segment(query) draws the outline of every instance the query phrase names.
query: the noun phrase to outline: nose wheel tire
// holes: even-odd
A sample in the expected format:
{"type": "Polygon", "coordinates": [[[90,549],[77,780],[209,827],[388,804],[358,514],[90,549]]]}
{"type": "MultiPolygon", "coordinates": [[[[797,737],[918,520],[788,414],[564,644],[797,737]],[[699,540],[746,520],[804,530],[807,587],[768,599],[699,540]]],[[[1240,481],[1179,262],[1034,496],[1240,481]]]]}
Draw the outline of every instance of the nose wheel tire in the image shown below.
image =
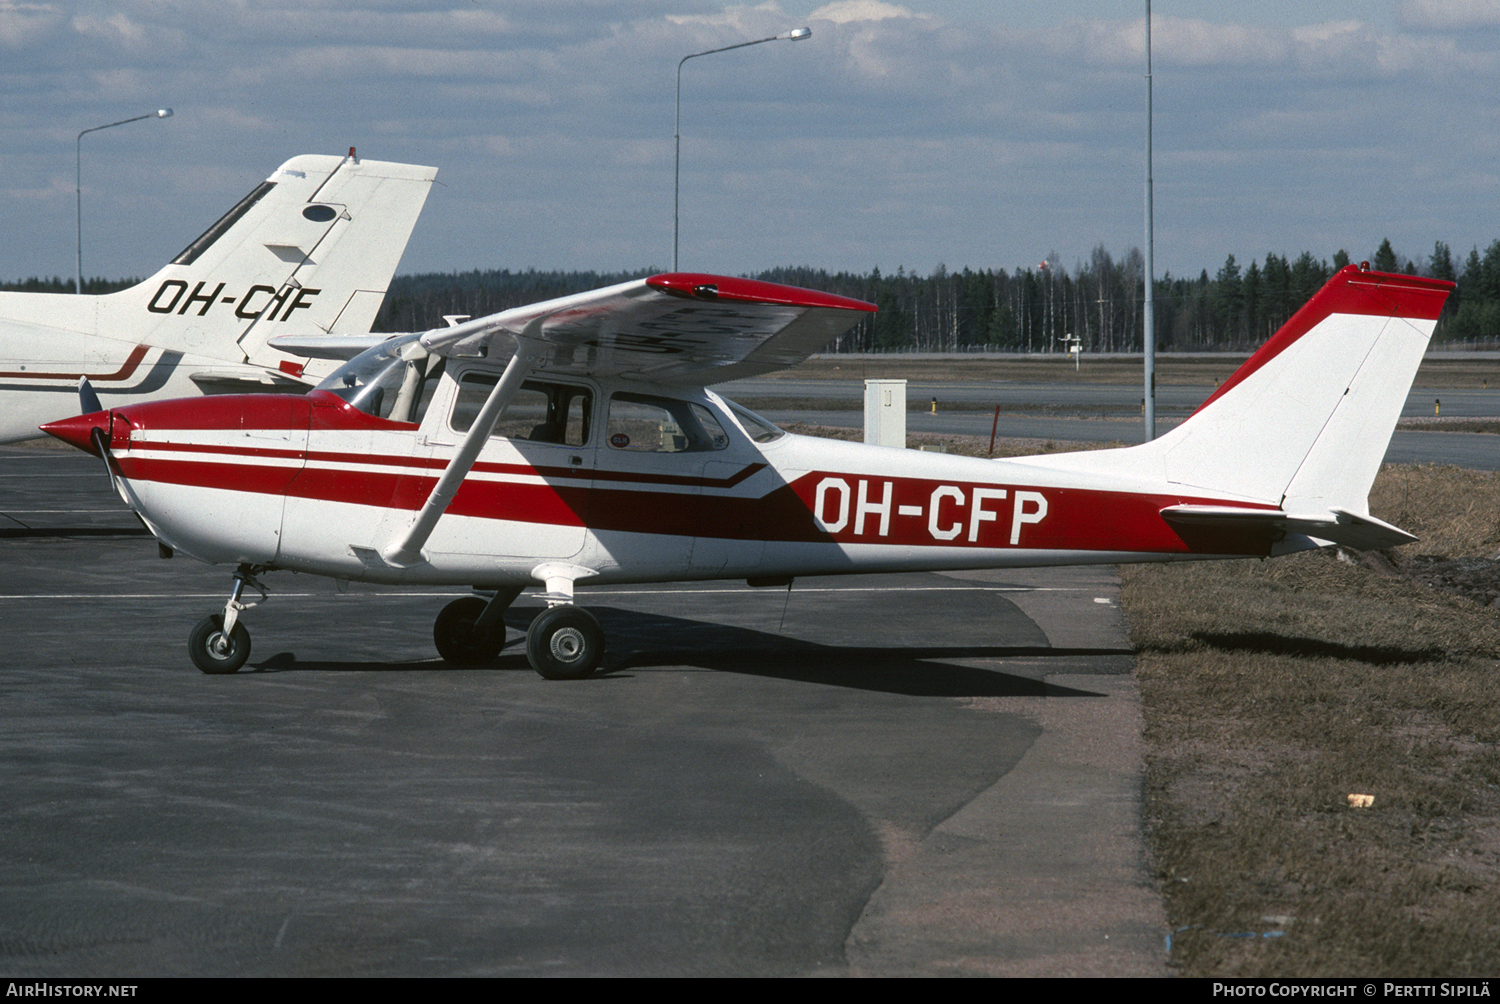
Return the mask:
{"type": "Polygon", "coordinates": [[[241,623],[236,623],[231,631],[226,635],[223,629],[224,618],[222,614],[213,614],[202,619],[191,632],[188,644],[190,656],[196,667],[206,674],[232,674],[238,671],[247,661],[251,646],[250,635],[241,623]]]}
{"type": "Polygon", "coordinates": [[[477,597],[466,597],[449,603],[440,613],[434,625],[434,643],[441,657],[452,666],[475,666],[493,662],[504,644],[504,624],[500,622],[497,630],[479,631],[475,625],[488,603],[477,597]]]}
{"type": "Polygon", "coordinates": [[[571,605],[561,605],[544,610],[528,628],[526,649],[529,662],[540,675],[548,679],[573,680],[586,678],[598,668],[604,653],[604,634],[596,619],[587,611],[571,605]]]}

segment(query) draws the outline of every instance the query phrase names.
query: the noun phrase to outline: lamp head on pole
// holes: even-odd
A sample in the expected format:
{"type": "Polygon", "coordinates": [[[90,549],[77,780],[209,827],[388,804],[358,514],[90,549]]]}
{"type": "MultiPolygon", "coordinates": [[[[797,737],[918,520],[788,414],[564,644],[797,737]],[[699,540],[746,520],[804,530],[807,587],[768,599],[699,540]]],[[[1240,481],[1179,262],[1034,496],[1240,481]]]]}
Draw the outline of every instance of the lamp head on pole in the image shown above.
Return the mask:
{"type": "Polygon", "coordinates": [[[790,40],[802,40],[810,37],[812,32],[810,27],[802,27],[790,31],[779,37],[790,40]]]}
{"type": "Polygon", "coordinates": [[[167,118],[173,116],[173,110],[169,107],[164,109],[158,109],[155,114],[155,117],[160,118],[167,118]]]}

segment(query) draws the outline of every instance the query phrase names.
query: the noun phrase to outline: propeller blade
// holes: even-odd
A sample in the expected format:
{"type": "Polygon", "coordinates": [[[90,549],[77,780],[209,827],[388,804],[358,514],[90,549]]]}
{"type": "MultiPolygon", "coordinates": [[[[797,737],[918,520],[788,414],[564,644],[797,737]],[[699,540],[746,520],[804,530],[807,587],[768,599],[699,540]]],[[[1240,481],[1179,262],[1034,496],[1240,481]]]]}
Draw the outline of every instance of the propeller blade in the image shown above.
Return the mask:
{"type": "Polygon", "coordinates": [[[78,390],[81,410],[81,414],[86,415],[95,413],[104,410],[99,398],[86,376],[80,376],[78,390]]]}

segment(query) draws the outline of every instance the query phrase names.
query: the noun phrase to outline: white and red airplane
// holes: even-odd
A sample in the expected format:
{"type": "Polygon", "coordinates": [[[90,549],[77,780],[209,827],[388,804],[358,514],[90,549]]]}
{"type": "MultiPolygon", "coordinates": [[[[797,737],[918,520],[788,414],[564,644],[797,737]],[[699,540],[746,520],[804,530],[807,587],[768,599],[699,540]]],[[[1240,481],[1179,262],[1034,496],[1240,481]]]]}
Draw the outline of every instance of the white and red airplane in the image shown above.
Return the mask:
{"type": "Polygon", "coordinates": [[[288,160],[153,277],[131,288],[101,296],[0,291],[0,443],[39,437],[38,424],[76,413],[80,378],[86,376],[98,394],[111,403],[266,390],[303,393],[329,374],[333,365],[266,344],[272,336],[346,334],[363,338],[360,349],[380,342],[367,336],[436,175],[435,168],[358,159],[352,147],[347,157],[307,155],[288,160]]]}
{"type": "Polygon", "coordinates": [[[236,568],[230,600],[192,630],[189,652],[204,672],[235,672],[249,655],[241,591],[267,570],[290,570],[388,584],[463,584],[483,595],[452,601],[435,620],[436,649],[452,664],[489,662],[504,644],[503,611],[528,586],[542,586],[548,607],[531,622],[526,641],[531,664],[546,678],[584,678],[600,664],[605,642],[596,618],[574,604],[575,587],[630,582],[733,578],[766,585],[810,575],[1278,555],[1332,543],[1374,549],[1416,539],[1367,513],[1368,492],[1451,283],[1346,267],[1182,424],[1155,441],[1128,448],[991,461],[789,435],[704,386],[793,365],[874,309],[870,304],[818,292],[726,277],[669,273],[391,340],[355,358],[306,397],[250,395],[135,404],[50,423],[44,431],[105,458],[116,489],[167,549],[236,568]]]}

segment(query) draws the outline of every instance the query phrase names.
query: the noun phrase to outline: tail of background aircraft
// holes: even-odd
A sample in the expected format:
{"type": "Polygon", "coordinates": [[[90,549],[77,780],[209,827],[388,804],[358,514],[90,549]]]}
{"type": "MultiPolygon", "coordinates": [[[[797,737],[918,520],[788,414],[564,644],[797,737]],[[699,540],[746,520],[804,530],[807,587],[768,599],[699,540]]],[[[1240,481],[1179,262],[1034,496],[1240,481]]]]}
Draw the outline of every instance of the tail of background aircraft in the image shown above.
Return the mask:
{"type": "MultiPolygon", "coordinates": [[[[1376,529],[1386,526],[1368,517],[1368,495],[1452,282],[1365,271],[1351,265],[1341,270],[1186,421],[1153,442],[1126,449],[1026,459],[1039,466],[1160,478],[1195,493],[1234,498],[1306,519],[1301,530],[1312,536],[1360,546],[1382,546],[1397,542],[1376,529]],[[1316,521],[1334,521],[1350,528],[1343,536],[1314,532],[1316,521]]],[[[1203,520],[1233,518],[1226,512],[1195,514],[1203,520]]]]}
{"type": "Polygon", "coordinates": [[[352,148],[348,157],[307,155],[290,159],[150,279],[131,288],[103,296],[0,292],[0,393],[7,403],[0,418],[0,442],[37,435],[36,424],[65,415],[76,404],[76,381],[86,374],[104,398],[180,396],[197,392],[268,389],[283,371],[294,389],[303,367],[298,360],[265,344],[274,335],[368,334],[436,174],[435,168],[356,159],[352,148]]]}

